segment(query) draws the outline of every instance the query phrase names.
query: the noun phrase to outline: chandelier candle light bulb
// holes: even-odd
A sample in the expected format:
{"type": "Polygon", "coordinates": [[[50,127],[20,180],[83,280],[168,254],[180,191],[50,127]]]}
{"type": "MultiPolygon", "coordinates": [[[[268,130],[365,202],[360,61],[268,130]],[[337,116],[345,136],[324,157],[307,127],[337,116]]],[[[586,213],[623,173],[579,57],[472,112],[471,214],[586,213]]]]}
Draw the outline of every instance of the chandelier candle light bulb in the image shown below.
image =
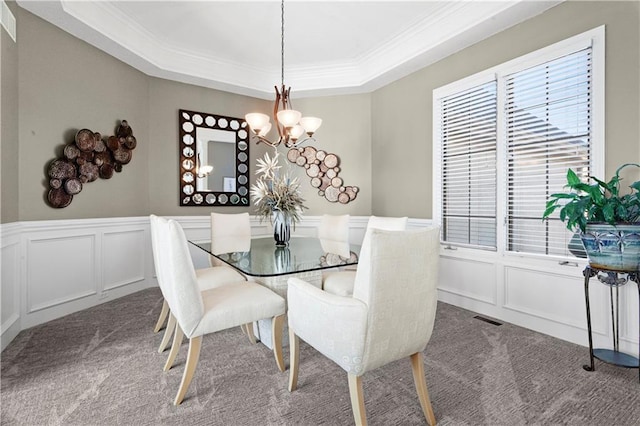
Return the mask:
{"type": "Polygon", "coordinates": [[[296,124],[289,130],[289,134],[292,140],[295,141],[303,134],[304,134],[305,130],[301,125],[296,124]]]}
{"type": "Polygon", "coordinates": [[[300,124],[304,129],[308,136],[311,137],[322,124],[322,119],[315,117],[302,117],[300,120],[300,124]]]}
{"type": "Polygon", "coordinates": [[[258,133],[259,136],[264,137],[268,134],[271,129],[272,125],[269,121],[258,133]]]}
{"type": "Polygon", "coordinates": [[[287,129],[289,129],[296,125],[300,120],[302,116],[300,112],[295,110],[288,109],[284,110],[278,111],[277,115],[277,119],[279,123],[283,125],[287,129]]]}
{"type": "Polygon", "coordinates": [[[250,113],[245,115],[245,119],[250,127],[254,132],[259,133],[268,125],[270,130],[271,125],[268,115],[261,113],[250,113]]]}

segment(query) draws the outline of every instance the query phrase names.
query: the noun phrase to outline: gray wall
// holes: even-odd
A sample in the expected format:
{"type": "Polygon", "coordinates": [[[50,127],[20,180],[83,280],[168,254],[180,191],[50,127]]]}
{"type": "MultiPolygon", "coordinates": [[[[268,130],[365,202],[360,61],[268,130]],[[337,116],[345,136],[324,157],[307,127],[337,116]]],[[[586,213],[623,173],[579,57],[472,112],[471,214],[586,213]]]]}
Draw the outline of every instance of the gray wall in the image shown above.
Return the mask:
{"type": "Polygon", "coordinates": [[[329,153],[337,154],[341,161],[339,177],[343,179],[343,185],[360,187],[356,199],[347,204],[331,203],[324,198],[319,196],[316,189],[311,187],[310,178],[306,175],[305,170],[292,163],[292,168],[299,176],[305,191],[306,205],[310,208],[306,212],[313,215],[332,214],[370,215],[374,191],[371,181],[371,94],[366,94],[345,96],[334,96],[292,100],[293,106],[301,111],[306,115],[320,117],[324,120],[316,135],[318,142],[310,144],[329,153]]]}
{"type": "MultiPolygon", "coordinates": [[[[8,190],[5,198],[5,186],[15,188],[14,204],[20,208],[5,221],[131,216],[147,215],[151,212],[164,215],[203,215],[213,211],[228,212],[253,211],[253,207],[179,207],[178,183],[178,110],[183,109],[239,117],[250,111],[270,112],[273,102],[147,76],[129,66],[18,7],[18,54],[19,124],[20,156],[13,156],[13,179],[3,183],[3,200],[13,201],[8,190]],[[86,185],[67,208],[53,209],[45,201],[48,185],[46,170],[49,162],[60,155],[65,144],[72,141],[77,129],[88,128],[106,135],[112,135],[120,119],[128,119],[138,141],[132,161],[110,180],[99,179],[86,185]]],[[[295,106],[308,115],[317,115],[324,119],[315,147],[340,156],[344,184],[359,186],[361,191],[355,201],[347,205],[330,203],[317,195],[303,169],[291,164],[293,173],[300,176],[309,214],[335,213],[369,214],[371,209],[370,108],[370,95],[327,97],[295,101],[295,106]]],[[[269,149],[264,144],[250,146],[251,165],[269,149]]],[[[280,147],[280,152],[286,156],[286,148],[280,147]]],[[[255,173],[251,171],[251,180],[255,182],[255,173]]]]}
{"type": "MultiPolygon", "coordinates": [[[[228,212],[252,210],[238,207],[178,207],[177,111],[181,108],[241,117],[248,111],[270,112],[271,102],[147,76],[10,3],[18,20],[18,45],[13,45],[6,35],[2,35],[2,221],[130,216],[146,215],[152,212],[164,215],[201,215],[213,210],[228,212]],[[119,119],[129,120],[139,143],[133,154],[133,160],[111,179],[92,182],[65,209],[52,209],[45,201],[47,189],[46,166],[74,136],[76,130],[86,127],[104,134],[112,134],[119,119]]],[[[318,132],[316,147],[340,155],[344,184],[359,186],[360,192],[356,201],[346,205],[328,203],[311,187],[303,169],[291,165],[301,178],[310,214],[394,215],[430,219],[432,206],[432,129],[431,106],[433,89],[602,24],[607,24],[606,107],[606,163],[608,176],[622,161],[640,161],[640,87],[639,44],[640,6],[638,2],[577,2],[569,1],[517,26],[491,37],[370,94],[297,99],[293,88],[294,106],[306,114],[321,116],[325,122],[318,132]]],[[[251,143],[251,164],[267,150],[266,146],[251,143]]]]}
{"type": "MultiPolygon", "coordinates": [[[[148,144],[150,148],[148,153],[149,169],[149,212],[165,215],[204,215],[214,211],[233,213],[249,211],[246,207],[179,207],[179,182],[178,111],[182,109],[237,117],[241,117],[248,111],[258,109],[263,110],[269,107],[269,102],[252,98],[157,78],[149,78],[149,120],[150,126],[148,144]]],[[[250,147],[250,164],[254,165],[259,149],[251,142],[250,147]]],[[[255,178],[252,171],[249,178],[255,178]]]]}
{"type": "Polygon", "coordinates": [[[536,17],[493,36],[372,93],[372,160],[374,197],[372,207],[373,215],[405,215],[418,218],[432,218],[432,90],[436,88],[601,25],[606,24],[606,178],[610,177],[620,163],[640,160],[640,2],[579,2],[569,1],[555,7],[536,17]]]}
{"type": "MultiPolygon", "coordinates": [[[[179,207],[178,188],[178,110],[183,109],[239,117],[251,111],[262,111],[268,114],[273,102],[151,77],[149,84],[149,204],[150,212],[167,215],[202,215],[214,211],[231,213],[246,211],[253,212],[253,207],[179,207]]],[[[320,149],[338,154],[341,159],[343,169],[340,173],[345,185],[360,185],[361,191],[355,201],[346,205],[330,203],[317,195],[317,190],[310,185],[310,180],[301,168],[285,161],[287,149],[279,147],[283,163],[290,164],[292,174],[300,177],[307,207],[306,214],[317,215],[324,213],[339,214],[370,214],[371,203],[370,142],[370,123],[369,94],[294,100],[294,106],[307,114],[323,117],[323,124],[317,133],[318,141],[313,145],[320,149]]],[[[255,165],[258,158],[272,148],[251,141],[250,148],[251,168],[255,165]]],[[[255,182],[256,175],[252,169],[250,175],[251,183],[255,182]]]]}
{"type": "Polygon", "coordinates": [[[148,168],[149,136],[148,109],[149,93],[147,76],[84,42],[64,32],[20,8],[18,18],[19,74],[19,98],[20,106],[19,129],[20,147],[19,170],[19,220],[28,220],[136,216],[148,214],[148,168]],[[46,169],[48,162],[61,155],[63,146],[73,140],[77,130],[87,128],[105,135],[113,135],[120,119],[127,119],[140,142],[134,151],[131,162],[109,180],[100,179],[84,185],[82,192],[76,195],[69,207],[57,209],[48,206],[45,199],[48,188],[46,169]]]}
{"type": "MultiPolygon", "coordinates": [[[[8,223],[17,221],[19,217],[18,170],[19,149],[18,139],[18,46],[4,29],[0,28],[0,46],[1,50],[0,73],[0,127],[1,131],[0,138],[0,182],[1,186],[0,197],[0,223],[8,223]]],[[[8,2],[9,7],[14,15],[18,12],[15,2],[8,2]]]]}

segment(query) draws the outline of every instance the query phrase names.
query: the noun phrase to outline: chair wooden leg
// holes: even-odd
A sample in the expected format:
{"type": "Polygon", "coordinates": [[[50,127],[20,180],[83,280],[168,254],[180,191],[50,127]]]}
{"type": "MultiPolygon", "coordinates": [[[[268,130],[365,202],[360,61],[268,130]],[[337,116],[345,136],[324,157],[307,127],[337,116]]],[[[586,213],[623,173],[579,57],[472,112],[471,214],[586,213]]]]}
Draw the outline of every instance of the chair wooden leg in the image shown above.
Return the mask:
{"type": "Polygon", "coordinates": [[[424,414],[430,426],[436,426],[436,420],[430,400],[427,388],[422,357],[422,353],[418,352],[410,356],[414,381],[421,406],[424,414]]]}
{"type": "Polygon", "coordinates": [[[168,371],[172,367],[181,346],[184,334],[179,325],[176,322],[173,341],[172,346],[170,352],[163,369],[164,371],[168,371]]]}
{"type": "Polygon", "coordinates": [[[169,313],[169,319],[166,326],[164,335],[157,353],[162,353],[167,347],[169,343],[171,336],[175,329],[176,324],[176,320],[172,313],[169,313]]]}
{"type": "Polygon", "coordinates": [[[162,329],[167,318],[169,313],[169,308],[168,304],[166,300],[163,300],[163,303],[160,315],[154,328],[154,333],[157,333],[162,329]]]}
{"type": "Polygon", "coordinates": [[[290,362],[289,369],[290,371],[288,388],[290,392],[296,390],[297,386],[298,375],[299,365],[299,339],[290,326],[289,328],[289,332],[290,362]]]}
{"type": "Polygon", "coordinates": [[[350,397],[355,423],[358,426],[366,426],[367,424],[363,393],[361,376],[356,376],[352,374],[348,374],[348,378],[350,397]]]}
{"type": "Polygon", "coordinates": [[[243,333],[247,336],[249,340],[252,344],[256,344],[257,340],[253,331],[253,323],[248,323],[240,326],[241,329],[243,333]]]}
{"type": "Polygon", "coordinates": [[[281,372],[285,372],[285,369],[282,352],[282,336],[284,320],[284,314],[272,318],[272,323],[273,350],[276,362],[278,367],[281,372]]]}
{"type": "Polygon", "coordinates": [[[188,353],[185,368],[180,386],[173,405],[180,405],[188,389],[195,372],[199,358],[202,341],[202,336],[198,336],[190,339],[188,353]]]}
{"type": "Polygon", "coordinates": [[[253,323],[247,323],[249,324],[245,324],[246,329],[246,333],[249,339],[252,344],[256,344],[257,342],[257,340],[254,333],[253,327],[253,323]]]}

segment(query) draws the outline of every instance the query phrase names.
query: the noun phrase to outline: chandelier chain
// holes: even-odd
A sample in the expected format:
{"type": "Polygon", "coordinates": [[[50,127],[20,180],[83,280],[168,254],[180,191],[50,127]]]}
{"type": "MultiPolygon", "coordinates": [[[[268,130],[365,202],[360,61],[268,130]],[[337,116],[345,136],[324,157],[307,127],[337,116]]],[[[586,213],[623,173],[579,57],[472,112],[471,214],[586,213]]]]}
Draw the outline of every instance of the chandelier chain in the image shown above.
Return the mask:
{"type": "Polygon", "coordinates": [[[284,0],[282,0],[281,3],[281,84],[284,88],[284,0]]]}
{"type": "Polygon", "coordinates": [[[314,134],[316,130],[320,127],[322,120],[316,117],[303,117],[299,111],[293,109],[290,100],[290,89],[285,86],[284,78],[285,56],[285,19],[284,0],[281,0],[281,88],[275,87],[276,96],[273,108],[273,116],[275,127],[278,132],[279,138],[275,141],[268,140],[267,135],[272,127],[268,115],[261,113],[250,113],[244,116],[257,142],[261,142],[275,148],[282,143],[287,148],[293,148],[298,146],[308,140],[315,141],[314,134]]]}

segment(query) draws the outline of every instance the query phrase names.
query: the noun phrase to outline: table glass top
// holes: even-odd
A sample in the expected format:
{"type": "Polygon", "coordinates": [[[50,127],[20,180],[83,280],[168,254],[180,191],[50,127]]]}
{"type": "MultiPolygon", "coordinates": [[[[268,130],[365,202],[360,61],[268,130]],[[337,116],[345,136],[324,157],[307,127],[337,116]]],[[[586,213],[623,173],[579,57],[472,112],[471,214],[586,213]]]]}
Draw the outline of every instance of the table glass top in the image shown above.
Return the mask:
{"type": "MultiPolygon", "coordinates": [[[[273,238],[269,236],[252,238],[249,250],[214,255],[219,259],[243,273],[253,276],[275,276],[309,271],[326,269],[338,266],[355,265],[358,261],[360,246],[352,244],[331,242],[312,237],[292,237],[288,247],[276,247],[273,238]]],[[[211,254],[211,242],[191,242],[190,243],[211,254]]]]}

